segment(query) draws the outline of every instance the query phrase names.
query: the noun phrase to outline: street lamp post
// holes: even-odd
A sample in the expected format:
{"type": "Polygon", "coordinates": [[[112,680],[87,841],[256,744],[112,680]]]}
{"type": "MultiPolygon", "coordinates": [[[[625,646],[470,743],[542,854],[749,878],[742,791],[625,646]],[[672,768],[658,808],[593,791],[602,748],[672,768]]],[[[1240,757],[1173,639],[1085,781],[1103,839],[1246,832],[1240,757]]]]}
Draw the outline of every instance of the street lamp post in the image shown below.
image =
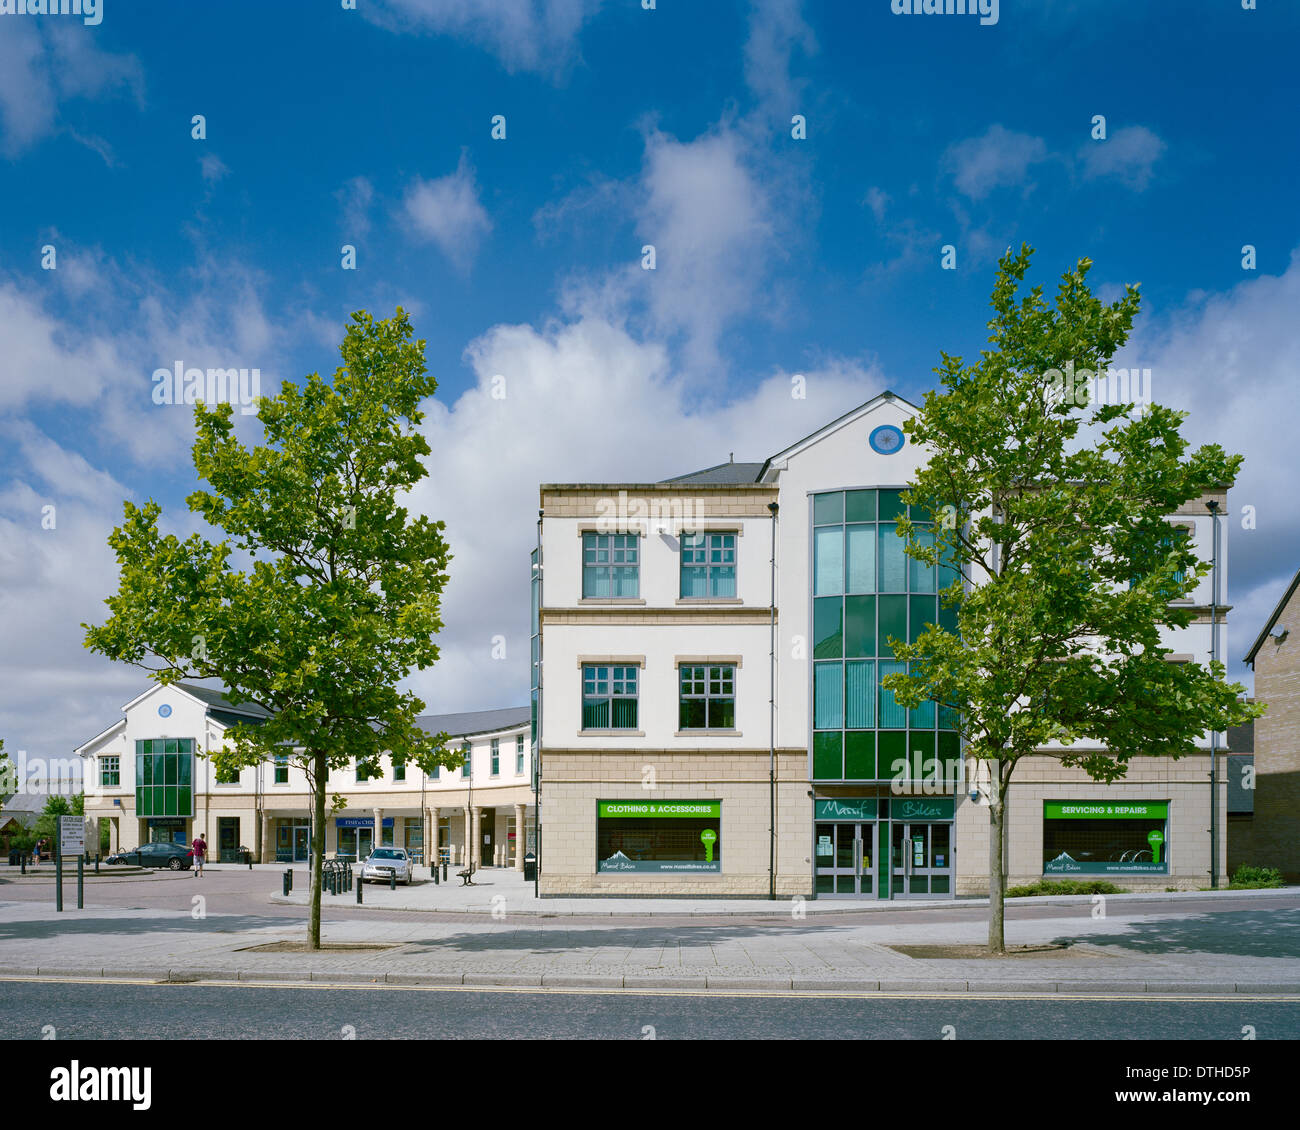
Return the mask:
{"type": "MultiPolygon", "coordinates": [[[[1218,889],[1217,859],[1218,855],[1217,753],[1217,730],[1211,730],[1210,801],[1211,805],[1210,844],[1210,879],[1211,889],[1218,889]]],[[[1211,606],[1211,661],[1218,661],[1217,601],[1219,589],[1218,564],[1219,548],[1219,524],[1218,517],[1219,505],[1217,500],[1209,500],[1208,505],[1212,523],[1212,583],[1211,606]]]]}

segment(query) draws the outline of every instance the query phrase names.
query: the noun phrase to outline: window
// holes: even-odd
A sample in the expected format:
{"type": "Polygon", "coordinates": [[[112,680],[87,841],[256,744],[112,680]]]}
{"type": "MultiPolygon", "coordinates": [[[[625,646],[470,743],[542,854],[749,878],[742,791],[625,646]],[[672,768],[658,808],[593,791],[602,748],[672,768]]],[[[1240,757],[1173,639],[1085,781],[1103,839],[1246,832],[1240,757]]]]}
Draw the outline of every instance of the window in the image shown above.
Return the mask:
{"type": "Polygon", "coordinates": [[[582,726],[584,730],[601,729],[636,729],[638,716],[638,668],[634,666],[583,666],[583,693],[582,726]]]}
{"type": "Polygon", "coordinates": [[[283,785],[288,783],[289,775],[288,754],[276,754],[274,758],[274,783],[277,785],[283,785]]]}
{"type": "Polygon", "coordinates": [[[500,756],[499,739],[493,737],[490,744],[491,767],[490,772],[491,776],[499,776],[500,768],[500,756]]]}
{"type": "Polygon", "coordinates": [[[683,534],[681,540],[681,562],[680,595],[684,598],[734,598],[736,594],[735,571],[736,533],[699,533],[683,534]]]}
{"type": "Polygon", "coordinates": [[[957,609],[938,594],[961,577],[947,549],[936,566],[928,566],[908,556],[898,532],[898,519],[910,514],[916,544],[932,548],[937,542],[930,509],[920,506],[906,507],[900,490],[842,490],[812,496],[812,525],[813,779],[823,780],[922,780],[934,774],[936,756],[946,781],[961,758],[955,710],[927,702],[912,710],[902,709],[880,683],[886,676],[907,670],[893,655],[889,638],[915,642],[930,623],[954,634],[957,630],[957,609]]]}
{"type": "Polygon", "coordinates": [[[120,787],[120,756],[116,755],[100,757],[101,786],[108,787],[120,787]]]}
{"type": "Polygon", "coordinates": [[[371,778],[371,773],[359,760],[356,764],[356,783],[363,783],[368,782],[371,778]]]}
{"type": "Polygon", "coordinates": [[[193,817],[193,789],[192,780],[194,749],[194,739],[145,739],[136,741],[136,814],[140,817],[193,817]]]}
{"type": "Polygon", "coordinates": [[[639,596],[639,534],[606,534],[588,533],[583,535],[583,583],[582,594],[584,598],[634,598],[639,596]]]}
{"type": "Polygon", "coordinates": [[[597,801],[597,872],[720,872],[722,851],[720,801],[635,801],[597,801]]]}
{"type": "Polygon", "coordinates": [[[461,773],[462,779],[470,778],[472,771],[472,750],[469,742],[463,742],[461,751],[464,759],[461,773]]]}
{"type": "Polygon", "coordinates": [[[1118,803],[1108,797],[1105,801],[1044,802],[1042,854],[1044,875],[1169,874],[1169,802],[1134,801],[1118,803]]]}
{"type": "Polygon", "coordinates": [[[680,673],[679,729],[735,729],[735,667],[728,665],[681,665],[680,673]]]}
{"type": "Polygon", "coordinates": [[[215,775],[215,783],[219,785],[232,785],[240,783],[241,771],[238,766],[224,771],[217,768],[215,775]]]}
{"type": "Polygon", "coordinates": [[[393,771],[394,781],[398,782],[402,782],[406,780],[406,767],[405,762],[400,762],[394,759],[393,766],[393,771]]]}
{"type": "Polygon", "coordinates": [[[516,775],[523,775],[524,771],[524,740],[523,735],[518,735],[516,739],[516,764],[515,771],[516,775]]]}
{"type": "Polygon", "coordinates": [[[432,774],[432,780],[440,780],[441,772],[441,765],[435,765],[432,774]]]}

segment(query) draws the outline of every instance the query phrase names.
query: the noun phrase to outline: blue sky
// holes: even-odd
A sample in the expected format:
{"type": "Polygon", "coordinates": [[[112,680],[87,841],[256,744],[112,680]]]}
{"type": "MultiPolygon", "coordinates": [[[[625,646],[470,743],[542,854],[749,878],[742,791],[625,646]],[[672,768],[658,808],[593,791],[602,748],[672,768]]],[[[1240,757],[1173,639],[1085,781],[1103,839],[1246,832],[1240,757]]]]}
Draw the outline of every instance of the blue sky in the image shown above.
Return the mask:
{"type": "Polygon", "coordinates": [[[892,15],[889,0],[846,5],[797,0],[661,1],[649,12],[636,0],[384,0],[200,4],[103,0],[103,20],[0,14],[0,645],[0,731],[10,747],[60,755],[111,721],[143,677],[83,652],[77,622],[97,617],[115,575],[104,541],[126,497],[159,499],[174,530],[194,528],[181,500],[192,487],[189,409],[153,405],[151,373],[173,365],[259,367],[264,386],[333,368],[347,313],[408,308],[440,386],[426,427],[435,450],[419,504],[447,522],[456,564],[447,596],[443,662],[412,682],[434,710],[476,709],[523,702],[527,692],[525,563],[539,480],[662,478],[727,458],[760,459],[886,387],[918,401],[941,351],[970,354],[981,346],[995,258],[1011,243],[1038,247],[1034,280],[1047,286],[1085,254],[1103,295],[1141,281],[1144,313],[1120,362],[1151,368],[1154,398],[1190,411],[1186,434],[1247,455],[1231,505],[1256,507],[1257,528],[1231,531],[1231,673],[1250,680],[1239,660],[1300,561],[1300,523],[1291,493],[1300,282],[1295,47],[1300,9],[1265,0],[1255,12],[1223,0],[1162,6],[1107,0],[1002,3],[991,27],[974,17],[892,15]],[[789,376],[808,377],[809,400],[791,405],[789,376]],[[496,634],[517,642],[504,663],[489,658],[496,634]],[[486,395],[495,375],[507,378],[505,402],[486,395]],[[357,270],[340,269],[342,245],[356,247],[357,270]],[[656,246],[657,270],[640,269],[643,245],[656,246]],[[1242,245],[1256,247],[1257,270],[1242,270],[1242,245]],[[1106,140],[1091,138],[1093,115],[1106,116],[1106,140]],[[792,115],[806,117],[806,140],[791,137],[792,115]],[[191,137],[192,115],[206,116],[206,139],[191,137]],[[57,270],[40,269],[44,246],[55,247],[57,270]],[[941,270],[941,247],[951,244],[958,266],[941,270]],[[490,137],[496,114],[506,116],[505,140],[490,137]]]}

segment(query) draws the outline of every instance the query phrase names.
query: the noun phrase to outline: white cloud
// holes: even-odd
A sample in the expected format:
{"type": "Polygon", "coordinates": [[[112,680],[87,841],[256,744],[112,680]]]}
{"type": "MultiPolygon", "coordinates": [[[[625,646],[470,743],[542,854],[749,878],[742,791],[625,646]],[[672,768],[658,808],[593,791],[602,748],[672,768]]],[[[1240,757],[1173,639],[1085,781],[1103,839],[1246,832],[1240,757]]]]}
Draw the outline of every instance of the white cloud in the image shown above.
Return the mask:
{"type": "Polygon", "coordinates": [[[470,42],[495,54],[508,71],[534,72],[557,77],[567,71],[578,55],[578,37],[584,25],[598,13],[602,0],[368,0],[360,6],[367,19],[391,31],[453,36],[470,42]]]}
{"type": "Polygon", "coordinates": [[[480,202],[472,168],[466,156],[462,155],[456,172],[430,182],[417,178],[408,186],[403,202],[403,213],[409,229],[418,237],[433,242],[450,262],[460,271],[466,271],[472,262],[482,237],[492,230],[492,225],[487,213],[480,202]]]}
{"type": "Polygon", "coordinates": [[[374,196],[374,189],[370,180],[362,175],[349,179],[334,195],[339,202],[342,210],[342,219],[345,235],[356,238],[362,238],[369,232],[371,225],[369,212],[374,196]]]}
{"type": "MultiPolygon", "coordinates": [[[[36,19],[5,21],[4,34],[0,36],[0,152],[11,159],[59,128],[59,103],[76,98],[94,99],[126,92],[139,104],[143,103],[143,71],[134,56],[109,54],[96,47],[92,30],[69,21],[52,24],[36,19]]],[[[101,153],[107,162],[111,157],[103,140],[68,130],[69,136],[101,153]]]]}
{"type": "Polygon", "coordinates": [[[1030,188],[1027,178],[1030,167],[1048,159],[1047,147],[1042,138],[1012,131],[995,122],[982,136],[966,139],[949,147],[943,158],[943,166],[952,173],[957,188],[970,199],[980,200],[995,188],[1022,185],[1030,188]]]}
{"type": "Polygon", "coordinates": [[[800,105],[807,82],[792,78],[790,71],[793,53],[798,50],[808,57],[815,54],[818,46],[814,34],[801,15],[802,0],[751,0],[750,31],[744,50],[744,71],[746,84],[757,97],[763,110],[780,121],[787,122],[796,113],[807,113],[807,107],[800,105]]]}
{"type": "Polygon", "coordinates": [[[1117,130],[1105,140],[1095,140],[1084,143],[1077,152],[1084,178],[1093,179],[1110,176],[1118,177],[1129,187],[1138,192],[1144,191],[1152,178],[1155,164],[1168,147],[1155,133],[1143,126],[1129,126],[1117,130]]]}
{"type": "Polygon", "coordinates": [[[213,184],[219,181],[229,174],[230,170],[216,154],[207,151],[199,159],[201,175],[204,181],[209,184],[213,184]]]}

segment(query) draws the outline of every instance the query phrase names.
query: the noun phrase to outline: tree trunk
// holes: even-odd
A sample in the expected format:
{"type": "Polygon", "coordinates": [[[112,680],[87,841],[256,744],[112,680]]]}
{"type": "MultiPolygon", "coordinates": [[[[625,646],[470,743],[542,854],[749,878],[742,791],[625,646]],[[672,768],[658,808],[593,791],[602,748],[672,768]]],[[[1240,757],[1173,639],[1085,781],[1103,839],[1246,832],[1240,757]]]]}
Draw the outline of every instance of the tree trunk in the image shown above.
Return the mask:
{"type": "Polygon", "coordinates": [[[995,954],[1005,954],[1004,904],[1005,888],[1004,844],[1005,840],[1005,797],[1002,782],[1002,761],[990,758],[989,851],[989,886],[990,908],[988,942],[989,952],[995,954]]]}
{"type": "Polygon", "coordinates": [[[317,951],[321,946],[320,929],[323,863],[325,844],[325,800],[326,756],[323,750],[312,753],[313,774],[315,785],[313,799],[313,817],[310,886],[309,947],[317,951]]]}

